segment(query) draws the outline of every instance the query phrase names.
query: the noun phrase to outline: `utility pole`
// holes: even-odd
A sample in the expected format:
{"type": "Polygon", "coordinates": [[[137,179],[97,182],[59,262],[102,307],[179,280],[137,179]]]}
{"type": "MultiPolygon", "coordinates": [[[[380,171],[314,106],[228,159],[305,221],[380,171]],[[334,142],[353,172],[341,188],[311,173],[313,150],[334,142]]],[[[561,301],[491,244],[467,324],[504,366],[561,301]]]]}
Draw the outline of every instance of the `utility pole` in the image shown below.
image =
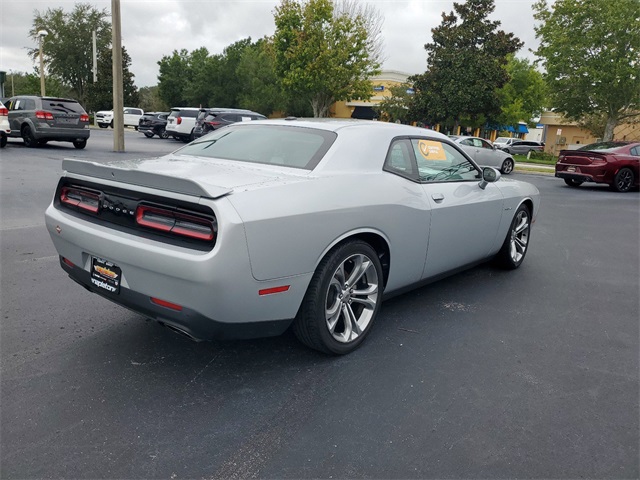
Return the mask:
{"type": "Polygon", "coordinates": [[[49,33],[45,30],[41,30],[37,32],[39,39],[39,49],[40,71],[41,95],[43,98],[45,95],[45,79],[44,72],[43,49],[43,39],[49,33]]]}
{"type": "Polygon", "coordinates": [[[93,77],[93,83],[97,83],[97,33],[95,29],[92,33],[92,37],[93,59],[93,65],[92,69],[93,77]]]}
{"type": "Polygon", "coordinates": [[[125,152],[124,137],[123,112],[124,108],[123,99],[123,79],[122,60],[121,27],[120,0],[111,0],[112,20],[112,52],[113,74],[113,111],[114,115],[113,119],[114,125],[114,152],[125,152]]]}

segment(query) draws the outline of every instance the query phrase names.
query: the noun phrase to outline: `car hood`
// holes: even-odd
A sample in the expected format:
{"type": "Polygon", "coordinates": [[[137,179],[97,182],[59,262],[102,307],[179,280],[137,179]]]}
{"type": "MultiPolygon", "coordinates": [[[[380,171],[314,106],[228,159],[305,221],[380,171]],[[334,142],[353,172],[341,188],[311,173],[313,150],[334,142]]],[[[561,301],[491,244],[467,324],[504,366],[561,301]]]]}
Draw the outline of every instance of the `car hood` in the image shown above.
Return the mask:
{"type": "Polygon", "coordinates": [[[169,154],[171,155],[150,159],[122,160],[104,163],[98,163],[84,160],[68,159],[63,160],[62,169],[68,173],[98,178],[174,192],[211,198],[218,198],[235,192],[275,185],[310,180],[309,172],[286,167],[260,166],[226,160],[169,154]]]}

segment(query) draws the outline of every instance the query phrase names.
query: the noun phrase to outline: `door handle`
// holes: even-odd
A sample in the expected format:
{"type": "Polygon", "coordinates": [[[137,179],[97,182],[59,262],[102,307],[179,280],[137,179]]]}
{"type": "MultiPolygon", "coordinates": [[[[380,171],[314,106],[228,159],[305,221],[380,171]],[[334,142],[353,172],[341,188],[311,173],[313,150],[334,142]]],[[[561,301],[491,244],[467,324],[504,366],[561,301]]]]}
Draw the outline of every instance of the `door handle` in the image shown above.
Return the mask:
{"type": "Polygon", "coordinates": [[[437,203],[439,203],[443,201],[444,199],[444,195],[440,193],[434,193],[436,194],[432,194],[432,199],[437,203]]]}

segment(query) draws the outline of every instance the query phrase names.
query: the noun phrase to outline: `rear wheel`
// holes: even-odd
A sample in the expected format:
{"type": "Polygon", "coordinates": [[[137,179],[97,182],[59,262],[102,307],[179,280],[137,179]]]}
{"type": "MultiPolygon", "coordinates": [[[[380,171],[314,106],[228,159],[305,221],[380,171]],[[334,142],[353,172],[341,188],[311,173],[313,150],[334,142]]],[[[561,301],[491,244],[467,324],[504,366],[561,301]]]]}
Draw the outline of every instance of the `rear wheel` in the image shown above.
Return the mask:
{"type": "Polygon", "coordinates": [[[564,180],[565,184],[571,187],[578,187],[584,182],[580,181],[574,179],[566,178],[564,180]]]}
{"type": "Polygon", "coordinates": [[[82,140],[78,140],[73,142],[74,147],[77,149],[83,149],[86,147],[87,141],[88,140],[84,139],[82,140]]]}
{"type": "Polygon", "coordinates": [[[496,258],[499,265],[507,269],[514,269],[519,267],[523,261],[528,249],[529,242],[531,221],[529,208],[525,205],[521,205],[516,212],[511,223],[510,227],[502,247],[496,258]]]}
{"type": "Polygon", "coordinates": [[[4,148],[6,146],[7,142],[7,136],[3,134],[0,137],[0,148],[4,148]]]}
{"type": "Polygon", "coordinates": [[[504,161],[501,168],[501,172],[506,175],[506,174],[510,174],[513,171],[514,167],[514,163],[513,159],[509,158],[508,158],[504,160],[504,161]]]}
{"type": "Polygon", "coordinates": [[[623,168],[614,176],[614,182],[611,186],[612,189],[618,192],[627,192],[633,188],[635,178],[632,170],[628,168],[623,168]]]}
{"type": "Polygon", "coordinates": [[[159,135],[162,139],[166,139],[169,138],[169,134],[165,131],[167,130],[163,128],[160,132],[159,135]]]}
{"type": "Polygon", "coordinates": [[[148,138],[152,138],[154,135],[154,133],[152,132],[144,132],[144,135],[148,138]]]}
{"type": "Polygon", "coordinates": [[[371,246],[363,241],[355,240],[336,247],[322,261],[315,272],[293,325],[293,331],[301,342],[314,349],[331,354],[346,354],[356,349],[364,340],[372,326],[381,304],[383,285],[383,277],[381,264],[377,254],[371,246]]]}
{"type": "Polygon", "coordinates": [[[23,127],[22,132],[22,136],[25,146],[30,148],[34,148],[38,146],[38,143],[33,134],[31,128],[27,125],[23,127]]]}

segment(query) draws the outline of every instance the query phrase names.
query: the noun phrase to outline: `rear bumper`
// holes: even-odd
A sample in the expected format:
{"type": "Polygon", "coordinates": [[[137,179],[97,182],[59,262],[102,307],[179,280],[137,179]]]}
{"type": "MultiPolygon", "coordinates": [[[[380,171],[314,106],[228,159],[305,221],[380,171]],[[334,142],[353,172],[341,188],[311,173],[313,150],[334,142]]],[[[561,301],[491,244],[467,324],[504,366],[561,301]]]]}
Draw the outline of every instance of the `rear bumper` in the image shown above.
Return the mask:
{"type": "Polygon", "coordinates": [[[70,278],[88,290],[124,307],[162,324],[196,341],[211,340],[224,340],[257,338],[281,335],[291,325],[291,319],[244,323],[223,323],[207,317],[189,308],[183,307],[180,311],[154,304],[149,297],[127,288],[121,288],[117,296],[92,285],[90,273],[79,267],[72,267],[65,263],[60,256],[60,265],[68,274],[70,278]]]}
{"type": "Polygon", "coordinates": [[[37,129],[32,131],[35,138],[39,140],[68,141],[85,140],[90,137],[90,128],[84,128],[70,129],[62,128],[48,128],[44,129],[37,129]]]}
{"type": "Polygon", "coordinates": [[[595,183],[611,183],[612,179],[612,174],[607,169],[600,166],[579,166],[556,164],[555,177],[565,179],[573,180],[586,183],[588,182],[595,183]],[[575,171],[566,171],[570,167],[575,168],[575,171]]]}

